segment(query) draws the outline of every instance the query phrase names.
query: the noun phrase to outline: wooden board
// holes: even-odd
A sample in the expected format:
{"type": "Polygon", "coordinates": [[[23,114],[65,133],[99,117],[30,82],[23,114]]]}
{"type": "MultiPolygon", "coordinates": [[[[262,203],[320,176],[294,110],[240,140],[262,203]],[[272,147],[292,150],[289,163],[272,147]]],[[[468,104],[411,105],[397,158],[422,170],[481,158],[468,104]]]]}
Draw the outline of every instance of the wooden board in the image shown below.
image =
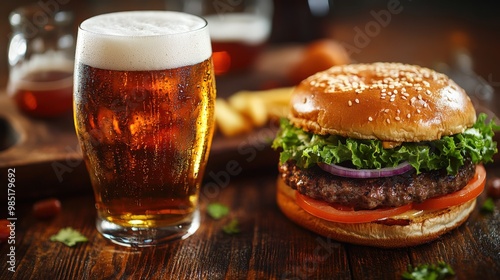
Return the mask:
{"type": "MultiPolygon", "coordinates": [[[[18,193],[21,198],[36,198],[60,194],[66,194],[89,190],[90,183],[76,135],[71,113],[58,119],[47,120],[30,118],[20,113],[15,106],[12,100],[0,92],[0,171],[5,172],[9,168],[16,168],[17,173],[21,174],[18,178],[18,185],[24,189],[18,193]],[[41,181],[45,187],[40,189],[41,181]]],[[[216,174],[226,169],[226,165],[236,163],[241,166],[242,170],[250,171],[254,168],[265,167],[275,167],[277,162],[277,154],[270,149],[270,143],[276,130],[275,126],[268,126],[256,130],[249,134],[228,138],[219,134],[215,135],[212,144],[209,161],[206,170],[206,174],[216,174]]]]}

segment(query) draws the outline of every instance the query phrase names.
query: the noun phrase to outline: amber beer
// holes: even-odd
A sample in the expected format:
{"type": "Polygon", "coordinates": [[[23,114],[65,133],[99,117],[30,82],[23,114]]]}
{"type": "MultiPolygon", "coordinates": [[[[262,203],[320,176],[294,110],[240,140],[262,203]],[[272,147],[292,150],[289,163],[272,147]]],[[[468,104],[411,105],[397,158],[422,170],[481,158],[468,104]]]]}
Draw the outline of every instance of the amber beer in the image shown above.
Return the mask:
{"type": "Polygon", "coordinates": [[[30,116],[46,118],[56,117],[70,112],[72,107],[73,75],[73,60],[70,60],[61,52],[50,51],[46,53],[34,55],[32,59],[17,66],[12,69],[9,78],[7,92],[15,101],[19,109],[30,116]]]}
{"type": "Polygon", "coordinates": [[[182,13],[168,12],[123,12],[97,16],[84,21],[79,28],[76,55],[75,78],[75,126],[94,190],[98,214],[97,227],[102,234],[116,243],[129,246],[147,246],[190,236],[199,226],[198,194],[207,159],[213,131],[215,89],[209,37],[206,22],[201,18],[182,13]]]}

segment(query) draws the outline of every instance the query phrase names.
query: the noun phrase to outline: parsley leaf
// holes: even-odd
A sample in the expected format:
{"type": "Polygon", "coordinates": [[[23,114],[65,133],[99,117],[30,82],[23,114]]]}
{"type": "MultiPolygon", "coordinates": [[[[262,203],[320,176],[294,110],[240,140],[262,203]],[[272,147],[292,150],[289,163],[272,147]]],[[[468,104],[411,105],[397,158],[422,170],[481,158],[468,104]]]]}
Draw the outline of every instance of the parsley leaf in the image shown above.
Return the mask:
{"type": "Polygon", "coordinates": [[[207,212],[211,218],[218,220],[228,215],[229,211],[229,207],[220,203],[212,203],[208,205],[207,206],[207,212]]]}
{"type": "Polygon", "coordinates": [[[444,279],[448,276],[452,276],[456,274],[449,265],[444,262],[440,261],[437,265],[433,264],[423,264],[413,267],[409,264],[408,270],[402,274],[402,279],[421,280],[431,280],[444,279]]]}
{"type": "MultiPolygon", "coordinates": [[[[227,216],[229,213],[229,207],[223,204],[219,203],[211,203],[207,205],[207,211],[208,215],[214,219],[218,220],[222,218],[227,216]]],[[[232,220],[224,225],[222,229],[226,234],[232,234],[239,233],[240,231],[239,226],[239,222],[236,217],[232,219],[232,220]]]]}
{"type": "Polygon", "coordinates": [[[50,237],[50,241],[57,241],[63,243],[68,246],[70,247],[76,245],[77,242],[87,242],[88,240],[86,237],[76,230],[70,227],[66,227],[66,228],[61,229],[57,234],[50,237]]]}
{"type": "Polygon", "coordinates": [[[493,121],[486,123],[487,114],[480,114],[472,127],[459,134],[443,137],[439,140],[418,142],[406,142],[394,149],[384,149],[381,141],[377,140],[348,138],[336,135],[316,135],[295,127],[286,119],[281,120],[280,129],[272,145],[275,150],[281,148],[280,159],[282,163],[293,159],[300,168],[307,168],[321,162],[332,164],[349,163],[357,168],[374,169],[396,166],[406,160],[416,169],[417,173],[433,170],[446,169],[448,174],[455,175],[468,157],[475,163],[487,163],[493,161],[493,156],[497,151],[497,143],[493,141],[494,131],[500,130],[500,126],[496,125],[493,121]]]}
{"type": "Polygon", "coordinates": [[[481,210],[484,212],[492,213],[494,212],[495,204],[492,197],[488,197],[484,202],[482,205],[481,210]]]}
{"type": "Polygon", "coordinates": [[[222,230],[227,234],[235,234],[240,232],[239,225],[239,221],[235,218],[233,218],[229,223],[224,226],[223,226],[222,230]]]}

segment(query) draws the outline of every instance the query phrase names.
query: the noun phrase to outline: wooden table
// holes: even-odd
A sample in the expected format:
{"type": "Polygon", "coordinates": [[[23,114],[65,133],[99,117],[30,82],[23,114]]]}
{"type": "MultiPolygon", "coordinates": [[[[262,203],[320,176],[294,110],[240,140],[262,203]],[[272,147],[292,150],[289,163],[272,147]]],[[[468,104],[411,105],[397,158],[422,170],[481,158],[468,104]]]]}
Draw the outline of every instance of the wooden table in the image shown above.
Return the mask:
{"type": "MultiPolygon", "coordinates": [[[[495,213],[485,214],[476,209],[466,224],[432,243],[406,249],[380,249],[341,243],[317,235],[297,226],[285,218],[275,203],[275,170],[261,170],[252,171],[253,176],[239,175],[231,178],[227,187],[221,187],[218,195],[209,199],[207,189],[202,189],[201,208],[204,214],[208,202],[221,202],[231,207],[231,214],[227,219],[215,220],[203,214],[200,229],[190,238],[156,248],[135,249],[118,246],[104,239],[97,231],[94,224],[95,216],[91,191],[61,198],[63,210],[56,218],[41,220],[34,217],[31,210],[32,202],[18,202],[16,209],[15,246],[16,272],[13,274],[7,270],[6,262],[10,247],[3,243],[0,252],[2,266],[1,279],[58,279],[399,279],[409,264],[435,263],[441,260],[450,264],[456,272],[456,279],[496,279],[500,272],[500,201],[496,201],[495,213]],[[61,243],[48,241],[51,236],[68,225],[88,236],[89,242],[67,247],[61,243]],[[242,232],[232,235],[224,234],[222,227],[230,218],[238,218],[242,232]]],[[[485,198],[480,196],[479,204],[485,198]]]]}
{"type": "MultiPolygon", "coordinates": [[[[277,155],[263,142],[270,131],[260,131],[230,139],[215,137],[204,186],[201,191],[202,226],[191,238],[156,248],[135,249],[118,246],[103,238],[96,230],[94,201],[87,174],[76,149],[76,137],[66,125],[67,120],[52,122],[29,121],[16,114],[16,122],[31,128],[23,130],[29,136],[28,147],[17,147],[24,156],[18,161],[8,156],[10,151],[4,151],[0,167],[0,178],[5,187],[1,195],[4,202],[0,218],[6,218],[7,169],[11,167],[16,168],[16,184],[15,258],[15,274],[8,270],[12,244],[0,244],[1,279],[400,279],[407,266],[444,261],[451,265],[456,273],[456,279],[497,279],[500,272],[500,199],[493,214],[482,213],[478,206],[464,225],[432,243],[405,249],[381,249],[340,243],[299,227],[284,217],[275,203],[275,189],[277,155]],[[37,200],[49,196],[61,199],[63,211],[54,218],[45,220],[35,218],[32,212],[33,203],[37,200]],[[88,237],[89,242],[72,247],[48,240],[63,227],[73,227],[88,237]],[[205,214],[207,203],[220,202],[230,206],[232,215],[223,220],[214,220],[205,214]],[[227,163],[234,160],[241,166],[241,173],[230,177],[226,184],[217,183],[215,178],[225,170],[227,163]],[[238,218],[242,231],[234,235],[225,234],[221,228],[232,218],[238,218]],[[53,168],[54,163],[71,167],[59,181],[53,168]],[[256,152],[256,157],[240,153],[237,149],[241,145],[256,152]],[[38,158],[40,148],[50,152],[51,158],[38,158]],[[214,182],[221,187],[216,191],[207,185],[214,182]]],[[[500,176],[500,165],[488,166],[489,176],[500,176]]],[[[483,194],[478,200],[480,206],[485,198],[483,194]]]]}
{"type": "MultiPolygon", "coordinates": [[[[255,134],[232,139],[215,139],[205,183],[201,191],[202,226],[191,238],[155,248],[133,249],[115,245],[101,236],[95,228],[95,209],[91,188],[83,165],[74,154],[76,150],[76,138],[65,139],[46,132],[53,126],[41,123],[35,131],[29,129],[25,132],[42,138],[46,148],[55,155],[69,147],[70,156],[58,157],[31,164],[19,161],[8,164],[0,161],[0,180],[4,187],[1,196],[6,197],[7,168],[16,166],[19,191],[16,195],[15,248],[15,274],[7,271],[10,249],[10,244],[0,244],[0,279],[400,279],[407,266],[444,261],[451,265],[456,273],[456,279],[497,279],[500,274],[500,200],[496,200],[494,213],[483,213],[478,209],[486,197],[482,195],[478,200],[478,206],[464,225],[431,243],[411,248],[397,249],[381,249],[340,243],[325,237],[319,236],[292,223],[280,212],[275,202],[276,156],[255,134]],[[52,219],[42,220],[34,217],[31,208],[35,201],[48,195],[61,199],[63,211],[52,219]],[[49,237],[68,225],[88,236],[89,241],[70,248],[60,243],[50,242],[49,237]],[[230,160],[235,160],[242,165],[242,173],[231,177],[227,185],[223,184],[216,195],[205,187],[215,179],[209,175],[225,171],[225,166],[230,160]],[[206,215],[205,208],[210,202],[221,202],[231,207],[231,215],[227,219],[215,221],[206,215]],[[233,217],[238,219],[241,225],[241,232],[234,235],[225,234],[222,230],[223,225],[233,217]],[[64,180],[58,181],[51,166],[55,162],[71,167],[71,172],[65,174],[64,180]],[[249,145],[258,155],[250,161],[247,154],[238,153],[237,148],[240,144],[249,145]],[[63,145],[57,142],[64,139],[63,145]]],[[[489,175],[500,175],[499,165],[488,167],[489,175]]],[[[5,202],[2,207],[0,218],[5,218],[7,206],[5,202]]],[[[217,85],[227,93],[232,91],[221,82],[217,85]]],[[[33,150],[22,150],[26,157],[34,156],[33,150]]],[[[251,79],[240,79],[236,84],[241,86],[240,82],[251,82],[251,79]]]]}
{"type": "MultiPolygon", "coordinates": [[[[14,126],[25,127],[21,131],[29,139],[14,148],[23,156],[17,160],[8,149],[1,154],[0,178],[7,187],[7,168],[16,168],[15,244],[0,244],[0,259],[2,266],[0,279],[399,279],[409,264],[414,265],[444,261],[454,268],[458,279],[495,279],[500,273],[500,200],[496,200],[495,213],[486,214],[479,211],[479,206],[464,225],[432,243],[410,248],[389,250],[340,243],[299,227],[285,218],[275,203],[277,154],[265,144],[265,136],[269,134],[269,127],[251,134],[227,139],[218,135],[215,139],[201,194],[202,221],[200,229],[190,238],[160,247],[137,249],[122,247],[103,238],[96,230],[94,202],[88,176],[75,148],[70,149],[64,153],[65,147],[74,147],[76,139],[72,130],[66,126],[67,120],[53,122],[31,121],[18,114],[4,98],[4,108],[10,108],[8,119],[14,120],[14,126]],[[62,212],[54,218],[44,220],[33,217],[32,206],[36,200],[51,196],[62,201],[62,212]],[[63,227],[73,227],[88,237],[89,242],[70,247],[48,240],[63,227]],[[222,220],[214,220],[205,214],[206,205],[212,202],[220,202],[231,207],[231,215],[222,220]],[[233,235],[224,234],[222,227],[232,218],[239,219],[241,232],[233,235]],[[241,172],[224,181],[221,176],[230,161],[236,161],[241,167],[241,172]],[[71,168],[71,172],[64,173],[63,180],[57,180],[53,167],[54,162],[71,168]],[[15,274],[7,270],[12,247],[15,255],[15,274]],[[237,151],[240,144],[246,147],[242,150],[255,152],[255,157],[237,151]],[[40,157],[37,153],[43,154],[45,149],[46,158],[40,157]]],[[[500,165],[488,167],[489,175],[500,175],[500,165]]],[[[2,195],[4,203],[1,218],[6,218],[6,187],[2,195]]],[[[483,194],[478,200],[480,205],[485,198],[483,194]]]]}

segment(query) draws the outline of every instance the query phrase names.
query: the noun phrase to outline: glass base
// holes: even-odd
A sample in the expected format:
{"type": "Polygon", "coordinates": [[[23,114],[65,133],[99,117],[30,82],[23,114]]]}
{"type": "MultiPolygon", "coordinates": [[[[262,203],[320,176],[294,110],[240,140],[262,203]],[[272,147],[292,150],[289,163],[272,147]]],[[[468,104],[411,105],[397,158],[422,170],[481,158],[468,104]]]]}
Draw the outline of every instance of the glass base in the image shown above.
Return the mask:
{"type": "Polygon", "coordinates": [[[192,215],[192,219],[177,225],[173,225],[168,227],[154,228],[124,227],[105,220],[98,216],[96,222],[97,230],[106,238],[119,245],[130,247],[145,247],[161,245],[176,240],[185,239],[195,233],[200,225],[200,212],[197,208],[192,215]]]}

